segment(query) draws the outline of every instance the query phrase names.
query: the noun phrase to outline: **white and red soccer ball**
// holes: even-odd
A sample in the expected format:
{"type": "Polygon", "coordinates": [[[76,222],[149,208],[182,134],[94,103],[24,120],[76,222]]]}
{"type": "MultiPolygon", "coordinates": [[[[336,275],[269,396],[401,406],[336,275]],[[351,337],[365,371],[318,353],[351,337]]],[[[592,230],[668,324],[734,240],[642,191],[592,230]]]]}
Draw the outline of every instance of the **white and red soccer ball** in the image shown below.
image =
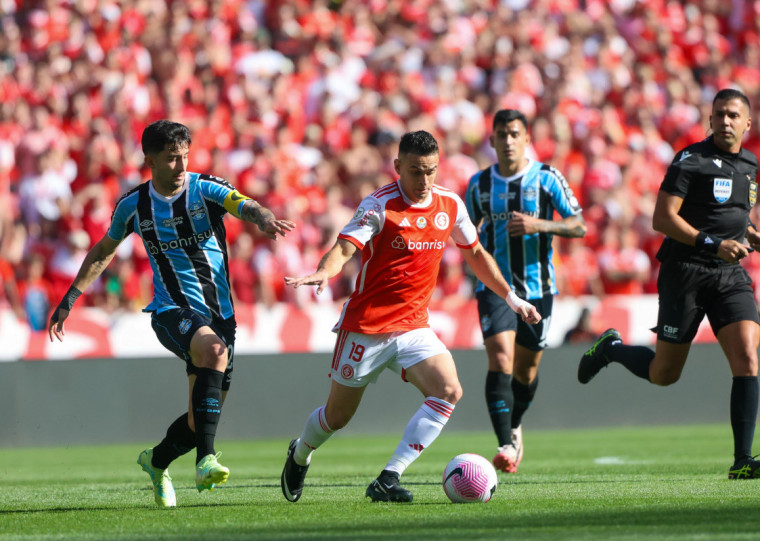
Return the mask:
{"type": "Polygon", "coordinates": [[[443,474],[443,489],[450,500],[455,503],[486,502],[490,500],[497,487],[497,474],[490,461],[479,455],[471,453],[465,453],[454,457],[447,465],[443,474]]]}

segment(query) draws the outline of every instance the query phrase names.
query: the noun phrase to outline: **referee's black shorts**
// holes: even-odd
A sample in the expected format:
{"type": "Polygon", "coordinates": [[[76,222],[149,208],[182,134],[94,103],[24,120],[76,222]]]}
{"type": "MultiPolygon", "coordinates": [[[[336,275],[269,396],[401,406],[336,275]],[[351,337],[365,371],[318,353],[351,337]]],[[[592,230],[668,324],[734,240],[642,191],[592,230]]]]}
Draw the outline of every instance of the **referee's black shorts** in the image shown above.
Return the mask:
{"type": "Polygon", "coordinates": [[[690,343],[695,337],[701,322],[706,314],[714,334],[730,323],[747,320],[759,323],[758,311],[751,285],[752,281],[745,269],[738,264],[730,265],[711,266],[669,259],[665,259],[660,269],[658,279],[659,306],[657,332],[658,339],[672,343],[690,343]]]}

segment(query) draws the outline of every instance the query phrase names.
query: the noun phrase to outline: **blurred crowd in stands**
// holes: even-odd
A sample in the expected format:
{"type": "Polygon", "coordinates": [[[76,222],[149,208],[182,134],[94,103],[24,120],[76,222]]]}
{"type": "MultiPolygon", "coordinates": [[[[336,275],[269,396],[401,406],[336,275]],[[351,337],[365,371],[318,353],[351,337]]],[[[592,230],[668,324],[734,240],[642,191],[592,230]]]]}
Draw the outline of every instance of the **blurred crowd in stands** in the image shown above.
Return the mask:
{"type": "MultiPolygon", "coordinates": [[[[0,0],[0,273],[2,302],[37,328],[46,328],[47,313],[68,287],[89,247],[106,233],[117,196],[150,177],[139,144],[143,128],[163,117],[187,124],[193,135],[189,170],[216,174],[299,226],[289,237],[272,243],[243,221],[227,219],[231,277],[238,302],[339,302],[351,291],[356,268],[350,265],[319,299],[307,288],[284,290],[282,277],[312,270],[364,195],[394,179],[393,162],[401,133],[422,128],[436,135],[441,147],[439,183],[462,194],[470,175],[496,160],[488,141],[493,113],[501,108],[520,108],[531,122],[533,156],[560,169],[582,203],[589,234],[583,239],[555,239],[555,257],[561,296],[654,293],[660,236],[651,229],[652,208],[665,170],[677,149],[706,137],[711,98],[720,87],[738,87],[760,109],[760,2],[743,0],[191,0],[0,0]]],[[[87,294],[85,303],[110,310],[143,308],[152,294],[149,263],[139,238],[132,234],[102,278],[87,294]]],[[[470,282],[457,249],[446,249],[435,306],[453,309],[470,298],[470,282]]],[[[760,152],[760,121],[756,121],[744,146],[760,152]]],[[[747,258],[753,275],[760,276],[760,255],[747,258]]]]}

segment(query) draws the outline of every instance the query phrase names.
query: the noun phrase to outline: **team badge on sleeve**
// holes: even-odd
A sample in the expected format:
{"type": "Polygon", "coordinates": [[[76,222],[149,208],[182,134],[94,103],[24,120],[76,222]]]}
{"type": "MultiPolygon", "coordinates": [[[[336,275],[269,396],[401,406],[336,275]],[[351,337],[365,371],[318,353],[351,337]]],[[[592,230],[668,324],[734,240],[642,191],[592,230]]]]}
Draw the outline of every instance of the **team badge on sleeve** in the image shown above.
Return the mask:
{"type": "Polygon", "coordinates": [[[713,190],[713,194],[715,198],[718,203],[724,203],[731,197],[732,189],[732,179],[728,178],[714,178],[713,190]]]}
{"type": "Polygon", "coordinates": [[[749,186],[749,202],[750,206],[754,206],[756,204],[757,196],[757,182],[753,181],[750,181],[749,186]]]}

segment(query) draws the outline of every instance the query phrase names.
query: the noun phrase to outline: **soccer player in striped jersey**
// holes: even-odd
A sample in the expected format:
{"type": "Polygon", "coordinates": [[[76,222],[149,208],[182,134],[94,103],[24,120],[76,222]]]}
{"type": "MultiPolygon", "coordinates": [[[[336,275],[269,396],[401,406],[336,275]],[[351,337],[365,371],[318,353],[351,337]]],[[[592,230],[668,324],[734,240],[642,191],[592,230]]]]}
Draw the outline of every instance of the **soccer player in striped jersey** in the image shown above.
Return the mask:
{"type": "Polygon", "coordinates": [[[227,182],[217,177],[187,171],[191,134],[185,125],[162,119],[148,126],[142,134],[142,148],[153,178],[123,195],[116,204],[109,230],[90,250],[66,295],[52,315],[49,328],[50,339],[63,340],[65,321],[79,295],[97,279],[113,258],[120,243],[132,232],[142,238],[153,272],[154,299],[144,310],[152,314],[152,326],[160,342],[169,350],[185,361],[189,384],[189,409],[171,424],[162,443],[139,454],[138,463],[151,478],[156,503],[162,507],[175,507],[176,499],[167,468],[173,460],[196,448],[196,486],[199,491],[211,489],[227,480],[230,470],[218,462],[214,442],[223,402],[230,385],[236,325],[228,275],[227,251],[223,218],[227,213],[255,224],[272,240],[296,227],[293,222],[276,219],[272,212],[240,193],[227,182]]]}
{"type": "Polygon", "coordinates": [[[488,363],[485,391],[487,405],[498,443],[498,452],[493,461],[496,468],[507,473],[515,473],[523,455],[522,430],[522,417],[533,399],[538,385],[538,367],[546,341],[552,313],[553,296],[557,294],[552,257],[552,235],[567,237],[584,237],[586,229],[579,204],[562,174],[552,167],[529,158],[525,153],[530,141],[526,117],[518,110],[504,109],[495,113],[490,143],[497,153],[498,162],[477,173],[470,179],[465,198],[468,213],[479,230],[480,241],[493,256],[501,271],[517,294],[535,306],[543,319],[541,324],[532,326],[518,320],[500,295],[480,281],[476,287],[476,297],[488,363]],[[553,220],[555,210],[562,219],[553,220]]]}
{"type": "Polygon", "coordinates": [[[367,487],[366,496],[375,501],[410,502],[413,494],[400,485],[399,479],[406,469],[436,438],[448,420],[462,392],[452,355],[428,326],[428,306],[434,289],[445,244],[450,237],[462,251],[464,258],[479,278],[498,294],[528,323],[538,323],[540,316],[534,307],[516,296],[500,273],[493,259],[480,243],[460,196],[435,184],[439,159],[438,144],[428,132],[418,131],[403,135],[394,167],[400,178],[376,191],[362,201],[353,218],[342,230],[335,244],[323,257],[314,273],[299,278],[285,277],[285,283],[291,286],[316,285],[318,294],[356,252],[361,252],[361,270],[357,278],[355,290],[346,302],[336,327],[337,337],[331,371],[331,389],[326,403],[312,412],[300,437],[291,442],[281,478],[282,491],[287,500],[294,502],[300,498],[312,453],[336,431],[347,424],[357,409],[366,386],[386,368],[393,369],[422,392],[424,400],[407,425],[400,443],[380,475],[367,487]]]}

